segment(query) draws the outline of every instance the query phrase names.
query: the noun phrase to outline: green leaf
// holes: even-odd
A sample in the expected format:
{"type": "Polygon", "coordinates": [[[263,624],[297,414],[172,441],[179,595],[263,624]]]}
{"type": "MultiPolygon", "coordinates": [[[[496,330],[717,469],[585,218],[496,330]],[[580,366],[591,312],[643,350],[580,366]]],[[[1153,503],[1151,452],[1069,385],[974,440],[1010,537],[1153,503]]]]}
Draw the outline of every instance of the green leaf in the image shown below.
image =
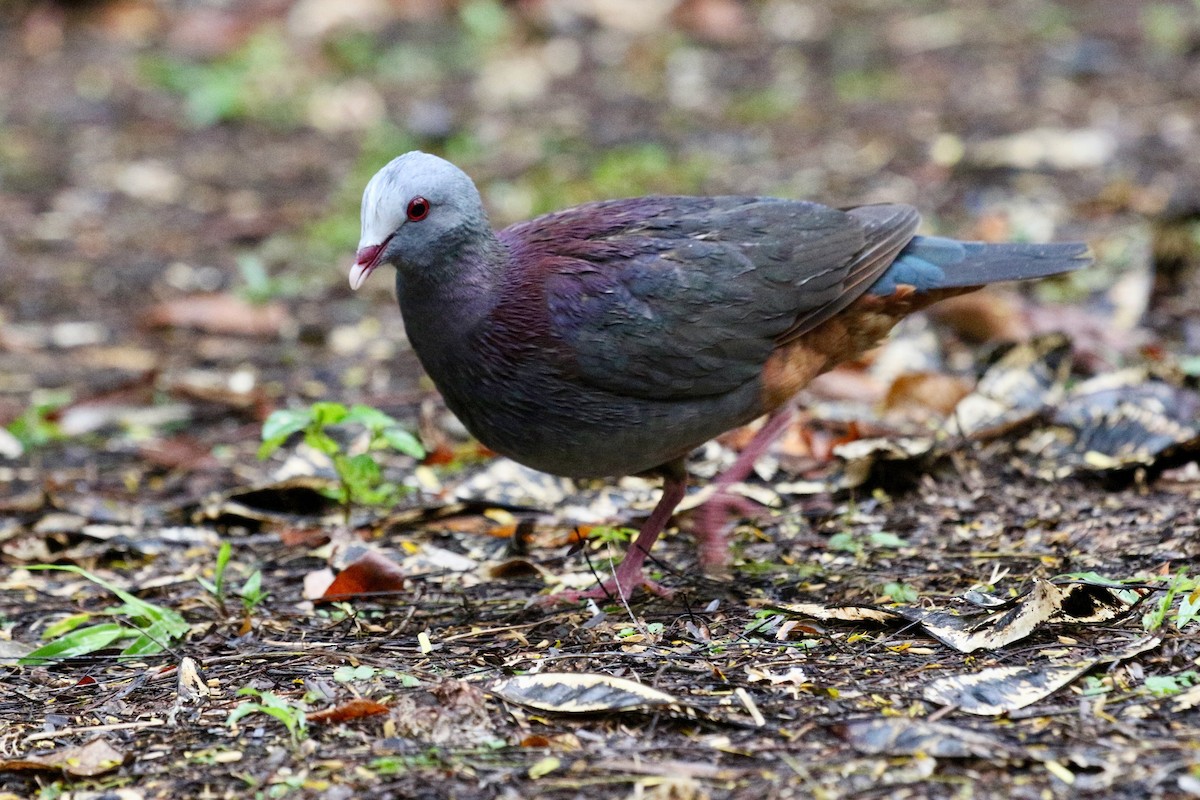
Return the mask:
{"type": "Polygon", "coordinates": [[[120,639],[137,634],[133,630],[119,623],[103,623],[92,626],[77,629],[37,649],[20,659],[19,665],[41,665],[48,661],[76,657],[93,653],[104,649],[120,639]]]}
{"type": "Polygon", "coordinates": [[[868,539],[872,546],[896,549],[907,546],[908,542],[904,539],[893,533],[885,531],[880,531],[869,533],[868,539]]]}
{"type": "Polygon", "coordinates": [[[261,702],[246,701],[238,705],[227,717],[226,724],[231,726],[244,717],[253,713],[262,713],[273,717],[285,725],[294,739],[298,740],[304,735],[307,726],[305,710],[300,706],[292,703],[270,691],[259,691],[249,687],[243,687],[236,693],[241,696],[257,696],[261,702]]]}
{"type": "Polygon", "coordinates": [[[272,412],[264,423],[262,429],[262,439],[266,441],[278,438],[285,438],[305,428],[313,418],[309,409],[280,409],[272,412]]]}
{"type": "Polygon", "coordinates": [[[883,590],[884,594],[890,597],[893,602],[900,603],[913,603],[919,599],[919,593],[916,588],[911,585],[900,582],[889,582],[884,585],[883,590]]]}
{"type": "Polygon", "coordinates": [[[361,424],[373,433],[397,425],[397,420],[376,408],[361,404],[356,404],[348,412],[342,421],[346,423],[356,423],[361,424]]]}
{"type": "Polygon", "coordinates": [[[412,434],[400,427],[389,427],[380,431],[379,435],[390,448],[417,459],[423,459],[426,454],[421,444],[412,434]]]}
{"type": "Polygon", "coordinates": [[[1145,687],[1151,694],[1161,697],[1177,694],[1194,685],[1200,680],[1200,674],[1193,670],[1189,670],[1174,675],[1146,676],[1144,682],[1145,687]]]}
{"type": "Polygon", "coordinates": [[[351,457],[337,459],[338,471],[345,483],[355,491],[368,490],[379,482],[382,478],[382,471],[372,456],[364,453],[351,457]]]}
{"type": "Polygon", "coordinates": [[[240,593],[245,610],[249,611],[259,604],[266,598],[266,594],[262,589],[261,585],[262,581],[262,574],[260,570],[255,570],[247,579],[241,588],[240,593]]]}
{"type": "Polygon", "coordinates": [[[41,638],[44,640],[50,640],[58,637],[78,628],[83,624],[94,618],[93,614],[86,612],[71,615],[48,626],[42,633],[41,638]]]}
{"type": "Polygon", "coordinates": [[[314,428],[321,428],[338,424],[345,420],[350,411],[343,404],[330,401],[322,401],[313,404],[309,409],[314,428]]]}
{"type": "Polygon", "coordinates": [[[258,451],[258,458],[263,460],[284,444],[289,437],[305,428],[311,421],[311,414],[308,410],[281,409],[272,412],[264,423],[261,434],[263,442],[258,451]]]}
{"type": "MultiPolygon", "coordinates": [[[[57,570],[79,575],[114,594],[122,601],[121,605],[106,609],[106,613],[127,616],[137,624],[127,625],[115,623],[124,636],[138,637],[125,651],[127,655],[151,653],[160,651],[187,633],[189,629],[187,622],[175,611],[143,600],[123,589],[75,565],[33,565],[27,568],[34,570],[57,570]]],[[[70,639],[81,632],[77,631],[50,645],[70,639]]],[[[104,626],[92,626],[99,629],[104,626]]]]}
{"type": "Polygon", "coordinates": [[[334,456],[340,452],[341,448],[337,441],[332,438],[321,429],[308,428],[305,433],[305,442],[311,447],[329,456],[334,456]]]}
{"type": "Polygon", "coordinates": [[[839,532],[831,536],[828,541],[828,548],[832,550],[856,554],[861,552],[863,548],[861,544],[851,532],[839,532]]]}
{"type": "Polygon", "coordinates": [[[351,666],[347,665],[336,668],[333,676],[335,681],[341,683],[347,683],[362,680],[368,680],[374,677],[378,670],[368,665],[351,666]]]}

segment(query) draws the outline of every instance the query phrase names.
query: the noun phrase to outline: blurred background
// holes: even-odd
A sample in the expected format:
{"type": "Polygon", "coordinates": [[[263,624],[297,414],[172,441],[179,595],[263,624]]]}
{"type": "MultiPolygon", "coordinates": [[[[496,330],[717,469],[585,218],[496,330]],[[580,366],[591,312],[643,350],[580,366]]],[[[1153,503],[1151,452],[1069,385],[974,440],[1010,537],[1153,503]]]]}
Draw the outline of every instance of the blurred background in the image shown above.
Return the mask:
{"type": "MultiPolygon", "coordinates": [[[[444,155],[477,179],[496,226],[588,199],[656,193],[762,193],[845,204],[890,200],[920,207],[927,231],[987,240],[1086,238],[1099,256],[1099,267],[1035,291],[1072,306],[1053,318],[1110,366],[1152,346],[1185,354],[1197,352],[1194,212],[1200,203],[1200,11],[1192,0],[1113,3],[1109,0],[831,0],[337,0],[107,0],[10,3],[0,13],[0,424],[9,424],[36,408],[134,392],[136,406],[183,396],[216,426],[212,441],[232,441],[284,399],[368,398],[385,407],[402,405],[422,391],[386,278],[352,296],[345,278],[358,236],[358,201],[367,178],[392,156],[416,147],[444,155]]],[[[1025,335],[1034,327],[1009,300],[967,307],[978,338],[1025,335]]],[[[112,421],[101,413],[71,422],[84,432],[112,421]]]]}

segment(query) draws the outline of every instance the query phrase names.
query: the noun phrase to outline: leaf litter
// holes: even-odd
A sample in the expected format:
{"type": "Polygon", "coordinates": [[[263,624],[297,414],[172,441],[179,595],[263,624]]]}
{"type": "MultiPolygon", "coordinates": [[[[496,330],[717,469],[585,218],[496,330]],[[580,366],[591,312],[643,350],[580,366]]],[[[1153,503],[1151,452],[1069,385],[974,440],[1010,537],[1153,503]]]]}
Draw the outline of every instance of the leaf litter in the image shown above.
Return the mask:
{"type": "MultiPolygon", "coordinates": [[[[6,115],[0,235],[24,268],[0,271],[0,532],[2,793],[108,790],[115,779],[142,796],[365,795],[711,796],[946,796],[964,784],[981,797],[1076,792],[1143,797],[1196,791],[1194,576],[1197,551],[1195,206],[1171,187],[1195,182],[1186,131],[1159,103],[1190,109],[1181,60],[1148,12],[1095,69],[1086,48],[1111,43],[1105,15],[1063,22],[1081,34],[1042,43],[1016,10],[954,7],[917,18],[884,9],[686,2],[612,12],[535,4],[354,4],[342,19],[318,2],[177,11],[134,1],[78,9],[40,3],[3,31],[5,73],[62,90],[14,93],[6,115]],[[771,191],[795,175],[788,193],[918,201],[933,227],[988,239],[1080,235],[1095,243],[1109,290],[1038,286],[1039,299],[987,291],[933,311],[937,335],[915,319],[886,347],[809,387],[805,415],[739,490],[763,510],[737,527],[731,577],[695,575],[689,536],[667,536],[656,567],[677,597],[548,612],[527,603],[552,583],[596,580],[657,494],[650,481],[575,484],[522,471],[466,442],[421,381],[387,291],[349,302],[334,262],[349,256],[356,175],[410,143],[458,153],[504,221],[610,192],[771,191]],[[379,480],[399,488],[386,506],[338,504],[332,459],[294,453],[260,464],[254,454],[269,414],[321,401],[370,404],[421,434],[433,457],[378,453],[379,480]],[[1120,93],[1124,134],[1045,125],[1031,106],[1082,74],[1098,98],[1120,93]],[[603,687],[591,714],[501,701],[487,687],[539,687],[603,687]],[[38,647],[97,623],[114,638],[37,665],[18,663],[38,647]],[[323,603],[305,584],[359,572],[354,586],[323,603]],[[987,29],[1017,55],[978,61],[975,31],[987,29]],[[957,79],[989,91],[986,114],[958,98],[957,79]],[[42,563],[82,567],[108,584],[29,568],[42,563]],[[152,627],[146,603],[180,616],[185,626],[152,627]],[[641,96],[613,97],[613,77],[637,75],[641,96]],[[862,52],[861,24],[885,32],[883,51],[862,52]],[[1045,80],[1044,91],[1006,99],[1003,86],[1045,80]],[[1010,166],[1032,146],[1041,172],[1010,166]],[[1053,64],[1017,79],[1006,64],[1053,64]],[[983,341],[1023,340],[988,357],[983,341]],[[963,24],[975,12],[1014,24],[963,24]],[[828,38],[838,57],[809,57],[828,38]],[[1092,160],[1063,165],[1075,146],[1092,160]],[[130,54],[153,56],[140,74],[130,54]],[[673,703],[633,703],[641,692],[673,703]]],[[[690,468],[711,477],[746,440],[736,432],[700,450],[690,468]]],[[[1082,94],[1052,114],[1093,117],[1082,94]]]]}

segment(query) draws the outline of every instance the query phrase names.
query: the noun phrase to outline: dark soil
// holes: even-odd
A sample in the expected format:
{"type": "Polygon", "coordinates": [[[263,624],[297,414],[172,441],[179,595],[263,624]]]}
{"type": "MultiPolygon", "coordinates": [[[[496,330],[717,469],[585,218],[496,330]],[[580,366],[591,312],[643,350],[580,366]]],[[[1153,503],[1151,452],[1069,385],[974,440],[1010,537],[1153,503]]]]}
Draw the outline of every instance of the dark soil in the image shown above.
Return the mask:
{"type": "MultiPolygon", "coordinates": [[[[1064,468],[1056,479],[1016,445],[1054,412],[931,461],[900,462],[833,496],[783,490],[782,483],[831,478],[833,441],[927,429],[883,373],[890,357],[968,389],[999,340],[1062,330],[1073,340],[1072,382],[1125,367],[1148,369],[1190,399],[1200,370],[1200,15],[1194,2],[753,2],[701,0],[596,3],[264,0],[242,2],[17,2],[0,9],[0,426],[0,698],[0,797],[111,797],[1182,797],[1200,792],[1200,628],[1186,613],[1196,607],[1200,481],[1193,448],[1170,449],[1133,469],[1064,468]],[[930,230],[969,239],[1086,239],[1098,263],[1066,282],[980,295],[905,330],[899,346],[833,374],[803,398],[811,412],[774,455],[780,469],[755,483],[783,506],[737,528],[729,575],[698,576],[686,511],[653,555],[672,598],[637,596],[631,606],[546,608],[528,603],[560,579],[606,568],[608,549],[569,544],[575,525],[637,524],[651,484],[569,487],[569,504],[528,475],[529,489],[464,439],[409,351],[387,279],[354,296],[347,285],[362,185],[389,158],[415,146],[448,156],[477,179],[497,225],[587,199],[661,192],[781,194],[843,204],[890,200],[919,206],[930,230]],[[433,459],[384,458],[385,475],[412,488],[396,506],[343,510],[291,481],[290,447],[265,462],[255,456],[268,413],[320,400],[372,404],[419,432],[433,459]],[[1039,580],[1086,573],[1152,589],[1137,609],[1097,625],[1055,617],[1013,643],[963,654],[911,626],[819,621],[779,610],[791,602],[965,610],[970,589],[1015,597],[1039,580]],[[74,614],[111,622],[114,595],[73,573],[28,570],[37,564],[75,565],[184,618],[189,632],[148,657],[122,658],[111,648],[38,666],[19,662],[74,614]],[[510,676],[554,671],[626,677],[675,696],[677,704],[584,716],[508,703],[492,691],[510,676]],[[1021,708],[980,716],[927,698],[933,680],[1016,666],[1037,675],[1062,662],[1090,664],[1073,681],[1021,708]],[[370,547],[400,566],[403,586],[333,605],[315,605],[304,584],[370,547]],[[245,688],[272,693],[312,718],[296,737],[278,716],[255,712],[229,723],[245,688]],[[233,544],[223,603],[196,580],[213,579],[220,543],[233,544]],[[119,754],[103,766],[61,755],[99,737],[119,754]],[[258,570],[267,599],[244,604],[237,592],[258,570]],[[208,693],[189,691],[179,676],[194,662],[208,693]],[[366,699],[380,712],[359,717],[351,701],[366,699]],[[508,500],[475,489],[487,480],[508,500]]],[[[736,435],[696,459],[699,474],[745,441],[736,435]]]]}

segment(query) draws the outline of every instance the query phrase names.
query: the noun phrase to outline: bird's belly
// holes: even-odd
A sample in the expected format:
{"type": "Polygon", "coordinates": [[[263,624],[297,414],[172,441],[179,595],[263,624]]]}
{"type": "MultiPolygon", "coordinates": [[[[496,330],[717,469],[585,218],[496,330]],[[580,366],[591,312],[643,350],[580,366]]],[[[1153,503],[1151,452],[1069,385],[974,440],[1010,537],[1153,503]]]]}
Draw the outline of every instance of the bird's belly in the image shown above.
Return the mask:
{"type": "Polygon", "coordinates": [[[762,413],[761,388],[756,380],[729,394],[681,401],[660,401],[617,396],[579,386],[555,389],[543,384],[538,390],[525,383],[521,391],[513,391],[520,381],[500,389],[479,386],[469,395],[448,386],[439,386],[450,408],[484,445],[533,469],[570,477],[601,477],[625,475],[647,471],[678,458],[717,435],[748,422],[762,413]]]}

